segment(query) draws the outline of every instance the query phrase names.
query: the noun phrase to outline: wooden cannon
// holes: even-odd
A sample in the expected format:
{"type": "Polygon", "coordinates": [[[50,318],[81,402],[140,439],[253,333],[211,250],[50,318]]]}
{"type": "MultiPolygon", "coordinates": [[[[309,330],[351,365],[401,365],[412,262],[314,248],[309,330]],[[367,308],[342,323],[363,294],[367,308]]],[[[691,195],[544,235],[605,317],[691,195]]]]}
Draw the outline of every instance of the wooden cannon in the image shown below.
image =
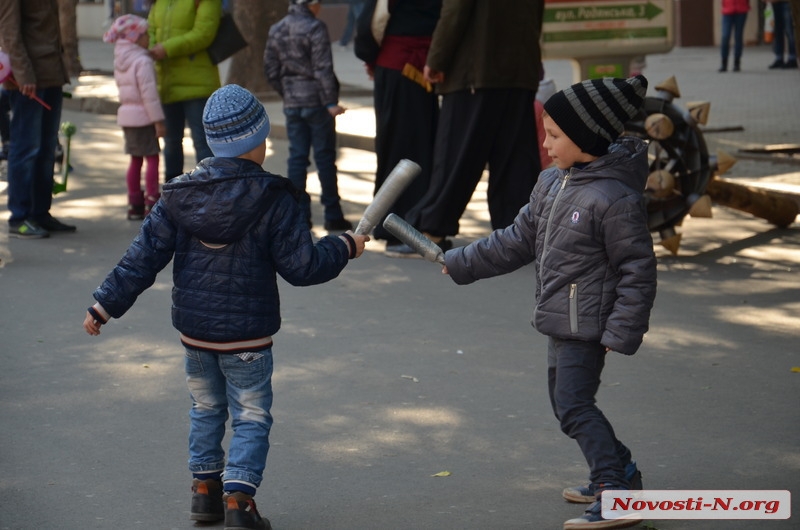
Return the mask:
{"type": "Polygon", "coordinates": [[[737,162],[734,157],[722,151],[710,156],[698,124],[707,124],[711,103],[705,102],[688,103],[685,110],[673,104],[674,99],[681,96],[674,76],[656,86],[656,96],[646,98],[641,113],[625,125],[626,134],[638,136],[649,141],[650,172],[645,192],[648,206],[648,225],[651,231],[660,233],[661,245],[674,254],[678,254],[681,236],[676,230],[687,214],[696,217],[712,217],[712,203],[743,211],[783,228],[793,223],[798,213],[798,202],[780,193],[740,184],[720,177],[737,162]]]}

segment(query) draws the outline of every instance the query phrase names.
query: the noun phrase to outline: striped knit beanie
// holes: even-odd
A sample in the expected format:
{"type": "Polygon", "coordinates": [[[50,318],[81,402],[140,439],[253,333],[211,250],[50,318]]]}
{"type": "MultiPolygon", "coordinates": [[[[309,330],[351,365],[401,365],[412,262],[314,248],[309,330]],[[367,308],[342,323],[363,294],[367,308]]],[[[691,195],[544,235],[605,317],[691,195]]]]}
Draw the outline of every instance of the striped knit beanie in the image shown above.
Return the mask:
{"type": "Polygon", "coordinates": [[[203,113],[203,123],[207,142],[214,155],[220,157],[237,157],[250,151],[264,142],[270,131],[270,122],[263,105],[247,90],[235,84],[230,84],[222,87],[214,92],[207,101],[203,113]]]}
{"type": "Polygon", "coordinates": [[[624,131],[624,124],[636,116],[643,104],[648,84],[645,77],[638,75],[629,79],[611,78],[585,80],[555,94],[544,103],[544,109],[561,129],[582,151],[595,156],[601,156],[607,153],[608,148],[624,131]]]}

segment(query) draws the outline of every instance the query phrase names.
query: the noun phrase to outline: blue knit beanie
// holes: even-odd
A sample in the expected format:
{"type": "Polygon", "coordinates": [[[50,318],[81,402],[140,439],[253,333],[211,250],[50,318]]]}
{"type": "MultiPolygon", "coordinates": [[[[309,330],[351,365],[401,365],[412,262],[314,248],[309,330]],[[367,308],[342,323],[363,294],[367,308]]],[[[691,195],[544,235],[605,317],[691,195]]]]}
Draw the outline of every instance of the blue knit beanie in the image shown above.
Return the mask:
{"type": "Polygon", "coordinates": [[[249,91],[235,84],[230,84],[222,87],[214,92],[207,101],[203,113],[203,123],[207,142],[214,155],[220,157],[237,157],[250,151],[265,141],[270,131],[269,119],[263,106],[249,91]]]}

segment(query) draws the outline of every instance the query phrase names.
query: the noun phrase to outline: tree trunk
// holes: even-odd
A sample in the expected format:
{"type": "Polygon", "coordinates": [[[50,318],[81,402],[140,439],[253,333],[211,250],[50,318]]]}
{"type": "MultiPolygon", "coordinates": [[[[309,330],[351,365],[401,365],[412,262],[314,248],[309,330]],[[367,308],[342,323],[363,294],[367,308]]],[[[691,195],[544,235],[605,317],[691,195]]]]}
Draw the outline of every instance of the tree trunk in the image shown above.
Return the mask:
{"type": "Polygon", "coordinates": [[[284,0],[234,0],[233,5],[233,12],[235,21],[245,39],[249,43],[248,47],[232,56],[227,78],[223,81],[227,84],[234,83],[244,87],[259,96],[274,92],[268,85],[263,70],[263,56],[270,26],[285,16],[288,10],[288,2],[284,0]]]}
{"type": "Polygon", "coordinates": [[[62,44],[64,48],[68,71],[70,77],[78,77],[83,69],[79,55],[77,29],[77,17],[76,8],[78,0],[58,0],[59,12],[59,19],[62,44]]]}

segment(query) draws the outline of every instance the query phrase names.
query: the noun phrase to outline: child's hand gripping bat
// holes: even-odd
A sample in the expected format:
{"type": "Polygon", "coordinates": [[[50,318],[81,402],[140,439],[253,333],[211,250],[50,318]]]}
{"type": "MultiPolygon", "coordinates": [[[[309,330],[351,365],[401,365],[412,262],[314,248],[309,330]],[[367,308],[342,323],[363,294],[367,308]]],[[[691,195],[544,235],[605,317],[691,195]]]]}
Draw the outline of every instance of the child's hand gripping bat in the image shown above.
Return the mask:
{"type": "Polygon", "coordinates": [[[421,172],[421,167],[414,162],[407,159],[401,159],[378,190],[373,200],[366,208],[355,230],[356,234],[365,235],[370,233],[410,183],[421,172]]]}

